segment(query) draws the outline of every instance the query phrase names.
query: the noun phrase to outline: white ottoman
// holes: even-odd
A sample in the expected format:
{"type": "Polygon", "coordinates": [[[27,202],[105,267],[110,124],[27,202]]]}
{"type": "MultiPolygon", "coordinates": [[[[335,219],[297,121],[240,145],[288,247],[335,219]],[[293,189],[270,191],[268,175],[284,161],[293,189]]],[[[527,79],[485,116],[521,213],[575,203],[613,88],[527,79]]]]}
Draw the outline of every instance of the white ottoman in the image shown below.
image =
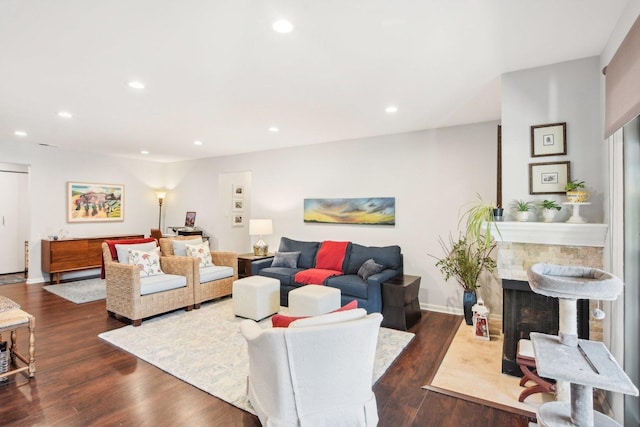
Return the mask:
{"type": "Polygon", "coordinates": [[[279,280],[262,276],[251,276],[233,281],[232,297],[233,301],[234,313],[237,316],[252,319],[258,321],[278,312],[280,305],[280,284],[279,280]]]}
{"type": "Polygon", "coordinates": [[[288,296],[289,306],[289,315],[297,317],[300,316],[314,316],[324,314],[337,309],[341,307],[341,293],[339,289],[321,285],[304,285],[289,292],[288,296]]]}

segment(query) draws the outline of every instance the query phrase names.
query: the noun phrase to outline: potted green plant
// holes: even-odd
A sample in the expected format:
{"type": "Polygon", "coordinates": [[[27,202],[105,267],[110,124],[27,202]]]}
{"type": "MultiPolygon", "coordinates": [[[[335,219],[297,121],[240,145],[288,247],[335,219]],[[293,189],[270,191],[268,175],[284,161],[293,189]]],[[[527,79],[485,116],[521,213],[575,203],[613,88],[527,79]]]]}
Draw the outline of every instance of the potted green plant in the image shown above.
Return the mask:
{"type": "Polygon", "coordinates": [[[528,220],[529,212],[531,211],[535,211],[535,206],[533,202],[520,200],[514,200],[512,203],[512,209],[514,212],[514,216],[516,217],[517,221],[524,222],[528,220]]]}
{"type": "Polygon", "coordinates": [[[472,325],[472,313],[471,308],[477,301],[475,290],[480,286],[478,279],[483,271],[493,272],[496,267],[496,262],[491,254],[495,246],[494,242],[485,247],[482,240],[478,241],[461,234],[456,242],[451,235],[447,244],[441,237],[439,241],[445,256],[441,258],[436,257],[432,255],[432,257],[437,259],[436,266],[444,276],[445,282],[451,278],[455,278],[458,283],[464,290],[463,301],[463,305],[465,320],[468,325],[472,325]]]}
{"type": "Polygon", "coordinates": [[[466,234],[480,246],[487,248],[492,245],[492,234],[493,230],[500,237],[500,232],[497,223],[497,215],[502,213],[502,208],[499,208],[496,204],[485,202],[480,194],[476,193],[477,200],[471,204],[468,208],[460,217],[458,228],[464,221],[465,225],[466,234]]]}
{"type": "Polygon", "coordinates": [[[567,197],[568,203],[583,203],[588,201],[590,197],[590,194],[585,188],[586,185],[584,181],[572,180],[565,185],[565,189],[567,197]]]}
{"type": "Polygon", "coordinates": [[[552,200],[548,200],[544,199],[539,205],[542,211],[544,222],[552,222],[555,217],[557,212],[561,210],[561,206],[556,202],[552,200]]]}

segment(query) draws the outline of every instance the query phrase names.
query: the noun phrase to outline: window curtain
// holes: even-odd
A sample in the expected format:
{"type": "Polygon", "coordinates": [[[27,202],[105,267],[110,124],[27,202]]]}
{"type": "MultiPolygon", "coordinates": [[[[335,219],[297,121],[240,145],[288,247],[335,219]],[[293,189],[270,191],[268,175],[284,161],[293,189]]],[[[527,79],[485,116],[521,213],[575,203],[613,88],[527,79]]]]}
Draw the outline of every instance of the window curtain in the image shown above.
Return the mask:
{"type": "Polygon", "coordinates": [[[640,114],[640,17],[638,17],[608,65],[605,68],[606,93],[605,98],[605,138],[610,137],[617,130],[621,128],[628,122],[640,114]]]}

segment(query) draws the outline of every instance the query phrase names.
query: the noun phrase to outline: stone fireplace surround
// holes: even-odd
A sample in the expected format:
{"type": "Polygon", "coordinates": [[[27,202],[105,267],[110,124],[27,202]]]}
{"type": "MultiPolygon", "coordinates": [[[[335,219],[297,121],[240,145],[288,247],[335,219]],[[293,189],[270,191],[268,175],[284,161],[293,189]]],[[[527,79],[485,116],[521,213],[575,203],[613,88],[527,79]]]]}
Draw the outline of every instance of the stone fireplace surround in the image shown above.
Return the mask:
{"type": "MultiPolygon", "coordinates": [[[[524,222],[497,222],[498,232],[491,233],[498,243],[497,275],[501,279],[527,281],[527,268],[536,263],[543,262],[564,265],[584,266],[603,269],[603,249],[608,229],[608,224],[582,224],[560,223],[524,222]]],[[[602,322],[589,318],[589,335],[591,340],[602,340],[602,322]]],[[[590,301],[590,308],[595,307],[595,301],[590,301]]]]}

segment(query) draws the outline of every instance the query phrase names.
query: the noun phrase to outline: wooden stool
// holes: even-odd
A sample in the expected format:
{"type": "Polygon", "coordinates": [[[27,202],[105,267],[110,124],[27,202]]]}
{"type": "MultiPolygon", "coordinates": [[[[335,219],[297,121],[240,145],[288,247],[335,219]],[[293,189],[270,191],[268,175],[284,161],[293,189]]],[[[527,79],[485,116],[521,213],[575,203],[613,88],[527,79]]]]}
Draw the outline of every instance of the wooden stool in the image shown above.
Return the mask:
{"type": "Polygon", "coordinates": [[[523,402],[526,398],[532,394],[544,392],[553,393],[555,394],[556,390],[556,385],[542,378],[537,375],[535,359],[531,340],[521,339],[518,342],[518,347],[516,357],[516,361],[524,375],[520,381],[519,385],[524,388],[529,379],[537,384],[529,387],[522,391],[519,397],[519,402],[523,402]]]}
{"type": "MultiPolygon", "coordinates": [[[[28,375],[30,378],[35,376],[35,317],[28,313],[19,309],[13,309],[0,312],[0,333],[6,331],[10,331],[10,349],[9,347],[10,366],[12,365],[16,368],[0,374],[0,379],[16,373],[24,371],[28,371],[28,375]],[[28,359],[18,352],[17,331],[21,327],[27,327],[29,331],[29,340],[28,359]],[[26,366],[18,367],[16,358],[26,364],[26,366]]],[[[0,334],[0,341],[3,339],[0,334]]]]}

